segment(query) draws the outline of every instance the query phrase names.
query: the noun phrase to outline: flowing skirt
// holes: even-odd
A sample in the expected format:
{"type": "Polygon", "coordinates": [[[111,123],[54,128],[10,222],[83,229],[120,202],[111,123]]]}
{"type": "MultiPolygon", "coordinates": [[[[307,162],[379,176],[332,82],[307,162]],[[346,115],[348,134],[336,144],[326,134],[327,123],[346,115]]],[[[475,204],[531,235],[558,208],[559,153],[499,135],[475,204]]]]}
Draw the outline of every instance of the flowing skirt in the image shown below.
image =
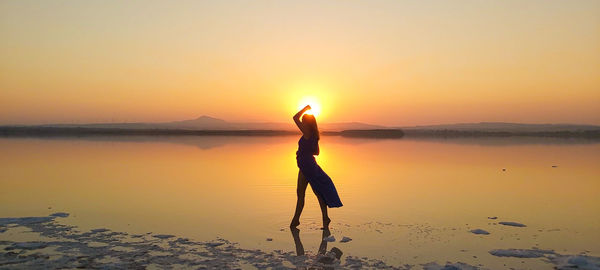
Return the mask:
{"type": "Polygon", "coordinates": [[[326,174],[316,162],[315,158],[312,156],[297,156],[297,164],[300,170],[313,189],[325,202],[328,207],[339,207],[343,206],[337,191],[333,182],[330,177],[326,174]]]}

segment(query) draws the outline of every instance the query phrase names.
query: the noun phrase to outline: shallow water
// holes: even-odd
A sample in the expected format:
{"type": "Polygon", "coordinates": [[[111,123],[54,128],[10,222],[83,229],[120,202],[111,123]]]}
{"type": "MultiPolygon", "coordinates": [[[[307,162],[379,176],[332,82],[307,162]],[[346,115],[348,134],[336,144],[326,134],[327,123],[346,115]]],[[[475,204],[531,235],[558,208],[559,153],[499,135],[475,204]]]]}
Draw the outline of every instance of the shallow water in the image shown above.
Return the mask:
{"type": "MultiPolygon", "coordinates": [[[[459,261],[494,269],[511,267],[520,268],[552,269],[552,265],[539,258],[495,257],[488,252],[493,249],[528,248],[552,249],[563,254],[600,255],[600,143],[587,141],[533,138],[426,140],[400,139],[389,140],[324,137],[321,141],[321,154],[316,161],[333,178],[345,207],[329,210],[332,219],[331,232],[338,241],[328,244],[345,252],[342,259],[349,255],[381,259],[392,265],[454,262],[459,261]],[[499,226],[500,221],[523,222],[527,227],[499,226]],[[469,230],[485,229],[490,235],[475,235],[469,230]],[[353,238],[351,242],[339,243],[343,236],[353,238]]],[[[295,162],[297,137],[107,137],[42,139],[26,138],[0,138],[0,217],[41,216],[60,211],[72,214],[60,222],[85,229],[104,228],[132,233],[172,234],[196,240],[208,240],[220,237],[239,243],[241,247],[251,249],[296,251],[292,235],[287,227],[294,210],[297,169],[295,162]]],[[[315,196],[308,190],[305,210],[301,219],[300,238],[306,251],[315,254],[321,241],[320,214],[315,196]]],[[[0,240],[26,238],[23,233],[0,233],[0,240]]]]}

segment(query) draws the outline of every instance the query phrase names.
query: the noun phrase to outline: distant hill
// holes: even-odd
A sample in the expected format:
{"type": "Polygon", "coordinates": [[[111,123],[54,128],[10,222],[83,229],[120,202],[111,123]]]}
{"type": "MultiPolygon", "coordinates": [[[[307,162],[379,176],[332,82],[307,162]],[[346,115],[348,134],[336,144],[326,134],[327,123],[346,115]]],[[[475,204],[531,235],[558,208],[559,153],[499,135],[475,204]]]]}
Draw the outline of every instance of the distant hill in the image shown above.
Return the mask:
{"type": "MultiPolygon", "coordinates": [[[[230,122],[220,119],[204,115],[195,119],[169,122],[146,123],[142,122],[132,123],[104,123],[82,124],[58,124],[42,125],[46,127],[75,127],[98,128],[136,129],[175,129],[198,130],[272,130],[295,131],[297,128],[291,119],[288,123],[278,122],[230,122]]],[[[340,122],[338,123],[319,123],[320,130],[325,131],[339,131],[351,129],[355,130],[358,129],[384,129],[388,127],[355,122],[340,122]]]]}
{"type": "Polygon", "coordinates": [[[179,121],[159,123],[153,124],[165,128],[191,129],[205,129],[224,130],[239,129],[233,124],[221,119],[215,118],[208,116],[202,116],[195,119],[179,121]]]}

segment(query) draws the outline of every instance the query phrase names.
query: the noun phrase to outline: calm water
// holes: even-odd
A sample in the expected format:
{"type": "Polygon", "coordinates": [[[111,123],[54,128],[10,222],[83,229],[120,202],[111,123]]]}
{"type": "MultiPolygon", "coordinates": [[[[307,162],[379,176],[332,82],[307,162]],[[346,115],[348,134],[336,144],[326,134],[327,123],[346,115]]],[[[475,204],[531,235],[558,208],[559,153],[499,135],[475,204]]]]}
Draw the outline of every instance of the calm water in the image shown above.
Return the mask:
{"type": "MultiPolygon", "coordinates": [[[[489,254],[488,250],[500,248],[544,248],[567,254],[586,252],[597,257],[600,253],[600,144],[581,141],[521,139],[439,140],[378,140],[323,137],[321,141],[321,155],[316,159],[334,181],[345,206],[339,209],[331,209],[332,233],[338,240],[347,235],[354,240],[348,243],[332,243],[347,255],[364,256],[383,259],[390,264],[459,261],[489,267],[553,268],[539,259],[498,258],[489,254]],[[497,221],[513,221],[527,224],[524,228],[497,225],[497,221]],[[488,230],[491,235],[479,236],[468,231],[477,228],[488,230]],[[497,215],[497,220],[487,219],[497,215]]],[[[205,240],[222,237],[248,248],[295,250],[293,239],[287,227],[294,211],[297,168],[295,163],[296,137],[115,137],[86,139],[0,139],[0,217],[38,216],[60,211],[71,213],[70,217],[60,221],[86,229],[103,228],[134,233],[155,232],[205,240]]],[[[301,219],[300,236],[306,250],[316,252],[321,238],[319,204],[309,189],[305,210],[301,219]]],[[[0,234],[0,239],[20,236],[0,234]]]]}

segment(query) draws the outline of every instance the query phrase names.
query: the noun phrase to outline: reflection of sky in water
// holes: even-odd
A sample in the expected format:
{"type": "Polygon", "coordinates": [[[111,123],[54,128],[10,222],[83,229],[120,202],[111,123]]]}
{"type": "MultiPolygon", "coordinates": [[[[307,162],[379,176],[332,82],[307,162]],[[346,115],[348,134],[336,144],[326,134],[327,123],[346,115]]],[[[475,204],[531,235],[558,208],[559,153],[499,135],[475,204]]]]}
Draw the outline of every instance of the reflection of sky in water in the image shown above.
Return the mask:
{"type": "MultiPolygon", "coordinates": [[[[600,145],[587,141],[571,143],[558,139],[407,140],[348,139],[324,136],[318,161],[335,182],[345,207],[330,211],[333,220],[332,233],[339,241],[344,235],[354,238],[350,243],[334,243],[348,255],[362,255],[386,259],[391,262],[422,263],[434,258],[442,261],[459,259],[469,263],[484,262],[492,267],[495,263],[487,251],[497,248],[548,248],[574,253],[588,250],[597,256],[600,252],[596,243],[600,240],[600,145]],[[515,221],[527,224],[526,228],[514,228],[493,224],[499,221],[515,221]],[[477,236],[467,232],[480,227],[492,233],[487,236],[477,236]],[[487,216],[498,216],[499,220],[488,220],[487,216]]],[[[287,226],[293,213],[297,170],[295,162],[296,136],[281,137],[101,137],[78,139],[0,139],[0,216],[38,216],[57,211],[70,212],[72,216],[64,220],[86,229],[102,227],[135,233],[149,232],[173,234],[199,239],[211,239],[220,236],[251,248],[295,250],[294,243],[287,226]]],[[[322,231],[318,230],[320,218],[317,201],[309,191],[300,229],[304,249],[317,251],[322,231]]]]}

